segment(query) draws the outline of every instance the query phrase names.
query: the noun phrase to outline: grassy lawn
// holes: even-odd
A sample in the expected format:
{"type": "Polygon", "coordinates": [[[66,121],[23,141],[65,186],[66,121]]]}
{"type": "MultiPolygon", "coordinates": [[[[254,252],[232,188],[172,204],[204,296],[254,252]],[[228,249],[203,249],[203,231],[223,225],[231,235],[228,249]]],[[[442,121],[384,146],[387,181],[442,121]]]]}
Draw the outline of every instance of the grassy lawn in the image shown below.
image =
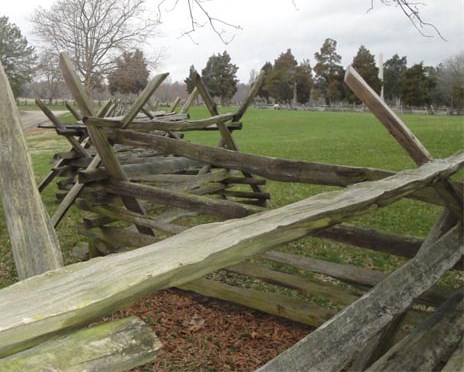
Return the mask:
{"type": "MultiPolygon", "coordinates": [[[[372,115],[359,113],[323,113],[250,109],[243,120],[244,128],[234,134],[241,151],[277,157],[347,165],[367,166],[395,170],[416,167],[408,156],[372,115]]],[[[381,228],[388,231],[424,237],[440,212],[440,208],[413,201],[401,201],[376,213],[349,222],[381,228]]],[[[279,248],[286,251],[337,262],[345,262],[389,272],[401,263],[400,259],[362,249],[348,248],[342,245],[307,237],[279,248]]],[[[446,157],[463,148],[464,140],[464,122],[462,117],[404,116],[404,120],[435,157],[446,157]]],[[[44,177],[50,169],[49,160],[55,152],[68,150],[69,146],[63,139],[56,136],[53,131],[36,129],[26,133],[37,181],[44,177]]],[[[266,189],[273,195],[269,208],[279,207],[334,188],[308,185],[268,182],[266,189]]],[[[76,234],[76,224],[79,219],[79,212],[73,207],[59,226],[57,231],[67,262],[74,262],[69,252],[74,245],[84,239],[76,234]]],[[[5,223],[0,220],[0,288],[8,285],[16,280],[5,223]]],[[[219,137],[218,132],[188,133],[187,138],[192,141],[216,146],[219,137]]],[[[55,186],[46,189],[43,197],[49,212],[53,213],[59,202],[54,198],[55,186]]],[[[192,108],[191,113],[193,119],[207,116],[204,108],[192,108]]],[[[234,111],[226,108],[223,112],[234,111]]]]}

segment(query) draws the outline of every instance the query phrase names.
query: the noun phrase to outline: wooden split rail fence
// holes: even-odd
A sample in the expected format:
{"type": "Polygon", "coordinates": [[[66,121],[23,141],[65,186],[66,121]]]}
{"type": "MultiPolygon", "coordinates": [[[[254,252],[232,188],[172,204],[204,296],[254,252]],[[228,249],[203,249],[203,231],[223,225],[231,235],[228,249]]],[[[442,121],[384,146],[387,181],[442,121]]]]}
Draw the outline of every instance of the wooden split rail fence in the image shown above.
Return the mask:
{"type": "MultiPolygon", "coordinates": [[[[370,109],[417,164],[418,168],[400,172],[280,159],[241,153],[231,133],[242,127],[240,121],[262,82],[262,74],[253,87],[247,100],[235,114],[220,114],[198,73],[193,75],[197,93],[203,98],[211,117],[192,121],[184,113],[158,116],[144,107],[163,75],[156,77],[124,116],[99,115],[81,84],[68,58],[62,55],[61,65],[65,79],[81,111],[75,115],[89,136],[88,142],[70,140],[72,152],[85,157],[91,142],[94,153],[86,166],[82,168],[58,211],[62,216],[73,202],[81,209],[94,215],[84,219],[78,230],[90,238],[90,256],[100,255],[131,246],[138,249],[92,259],[29,278],[0,291],[0,368],[27,368],[40,360],[46,368],[63,369],[89,362],[102,369],[129,368],[155,357],[160,343],[138,320],[129,319],[95,327],[92,340],[108,339],[121,329],[138,342],[133,352],[124,353],[126,345],[121,341],[119,357],[110,362],[108,349],[95,350],[95,354],[85,354],[77,362],[54,351],[57,342],[67,350],[84,347],[91,335],[82,326],[144,295],[163,288],[176,287],[233,302],[310,325],[318,329],[262,367],[262,371],[419,370],[453,370],[462,358],[462,337],[464,329],[463,290],[457,292],[436,283],[448,270],[461,269],[464,250],[462,217],[463,199],[462,184],[450,178],[464,166],[464,153],[460,152],[445,159],[435,160],[401,120],[387,107],[352,68],[347,69],[346,83],[370,109]],[[278,245],[308,236],[313,236],[407,258],[407,262],[390,275],[363,268],[304,257],[278,251],[278,245]],[[403,198],[410,198],[443,207],[443,213],[425,240],[347,224],[351,218],[385,207],[403,198]],[[263,187],[267,180],[337,186],[345,189],[321,194],[274,210],[265,210],[265,203],[270,197],[263,187]],[[231,275],[257,279],[279,286],[278,294],[228,285],[207,275],[223,269],[231,275]],[[420,303],[438,309],[408,336],[400,335],[403,317],[419,312],[414,305],[420,303]],[[217,130],[221,136],[216,148],[185,141],[180,134],[192,130],[217,130]],[[211,215],[220,221],[189,228],[178,219],[199,214],[211,215]],[[137,153],[154,152],[149,156],[133,155],[138,161],[124,162],[118,148],[143,149],[137,153]],[[304,277],[271,268],[271,262],[308,273],[304,277]],[[324,307],[308,300],[308,296],[324,299],[333,305],[324,307]],[[298,291],[299,296],[288,297],[288,289],[298,291]],[[138,114],[146,110],[145,119],[138,114]]],[[[54,121],[57,131],[68,134],[54,121]]],[[[60,218],[51,217],[55,225],[60,218]]]]}

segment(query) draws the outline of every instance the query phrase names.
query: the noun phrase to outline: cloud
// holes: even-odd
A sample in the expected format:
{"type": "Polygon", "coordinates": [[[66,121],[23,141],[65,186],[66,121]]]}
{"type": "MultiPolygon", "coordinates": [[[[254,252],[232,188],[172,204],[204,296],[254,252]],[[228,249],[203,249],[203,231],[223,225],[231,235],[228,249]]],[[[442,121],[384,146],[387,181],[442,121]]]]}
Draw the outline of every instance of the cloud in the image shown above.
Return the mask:
{"type": "MultiPolygon", "coordinates": [[[[283,52],[290,47],[298,60],[309,58],[314,65],[314,53],[319,50],[324,40],[329,37],[338,41],[338,51],[342,56],[344,65],[349,64],[362,43],[375,55],[383,52],[385,60],[395,53],[407,56],[410,64],[422,61],[426,64],[435,65],[450,56],[459,52],[464,44],[463,0],[424,0],[425,5],[422,9],[422,16],[437,26],[448,41],[444,42],[439,37],[425,38],[418,33],[398,7],[384,7],[378,0],[374,9],[369,12],[370,0],[339,0],[313,1],[295,0],[296,9],[291,0],[214,0],[203,3],[213,15],[226,21],[241,26],[243,30],[229,30],[231,35],[235,33],[235,39],[228,45],[224,45],[208,27],[201,28],[193,36],[198,45],[194,44],[188,37],[180,35],[190,28],[188,9],[180,2],[175,10],[163,14],[163,24],[160,28],[164,36],[155,40],[155,47],[164,49],[166,55],[160,70],[171,72],[172,81],[183,80],[188,74],[189,66],[193,64],[201,71],[210,55],[228,50],[234,63],[239,66],[238,74],[241,81],[248,82],[250,69],[258,69],[267,61],[273,61],[283,52]]],[[[2,12],[19,25],[31,41],[31,25],[27,23],[27,18],[35,7],[41,5],[48,8],[54,0],[20,0],[21,6],[16,2],[7,2],[2,5],[2,12]]],[[[151,8],[148,14],[154,16],[157,0],[148,0],[151,8]]],[[[433,34],[433,30],[429,28],[428,33],[433,34]]]]}

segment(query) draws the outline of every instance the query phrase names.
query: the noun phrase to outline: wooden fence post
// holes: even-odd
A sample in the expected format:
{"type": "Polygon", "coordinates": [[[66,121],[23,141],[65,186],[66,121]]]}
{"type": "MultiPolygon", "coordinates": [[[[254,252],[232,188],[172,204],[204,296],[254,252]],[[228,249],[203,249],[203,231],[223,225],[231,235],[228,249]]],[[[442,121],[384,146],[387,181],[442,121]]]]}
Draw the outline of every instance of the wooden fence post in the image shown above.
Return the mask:
{"type": "Polygon", "coordinates": [[[6,217],[7,224],[12,246],[13,254],[19,279],[24,279],[63,266],[62,257],[57,237],[42,202],[34,177],[31,160],[28,153],[27,144],[23,134],[22,124],[13,94],[9,85],[7,77],[0,62],[0,190],[6,217]]]}

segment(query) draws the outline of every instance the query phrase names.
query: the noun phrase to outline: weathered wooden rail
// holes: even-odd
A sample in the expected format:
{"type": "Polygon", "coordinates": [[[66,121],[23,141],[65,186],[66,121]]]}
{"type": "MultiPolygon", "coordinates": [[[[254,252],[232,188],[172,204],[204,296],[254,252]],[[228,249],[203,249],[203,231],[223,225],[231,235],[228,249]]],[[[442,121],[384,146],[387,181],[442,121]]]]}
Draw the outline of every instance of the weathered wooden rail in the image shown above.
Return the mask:
{"type": "MultiPolygon", "coordinates": [[[[382,102],[355,71],[349,68],[345,80],[416,162],[419,168],[399,172],[280,159],[241,153],[231,133],[243,127],[241,120],[262,82],[262,73],[242,106],[234,113],[220,115],[199,74],[192,74],[196,88],[177,115],[174,111],[179,102],[175,101],[167,113],[156,113],[146,103],[165,75],[157,76],[125,114],[111,102],[97,113],[67,57],[62,55],[61,64],[64,75],[80,111],[71,111],[89,135],[87,142],[72,137],[70,154],[60,154],[63,168],[82,161],[78,178],[61,183],[70,190],[52,221],[56,224],[72,203],[95,216],[85,218],[79,228],[80,233],[90,238],[89,252],[91,256],[112,253],[123,247],[141,248],[90,260],[37,275],[0,290],[0,369],[29,368],[36,365],[42,368],[66,369],[84,365],[96,369],[128,369],[153,358],[160,346],[156,338],[140,321],[129,319],[85,329],[84,325],[150,292],[174,286],[257,309],[319,328],[260,369],[282,371],[396,370],[401,369],[432,371],[443,365],[450,370],[459,364],[463,326],[462,291],[455,292],[436,283],[449,269],[462,269],[464,242],[462,219],[462,184],[449,178],[464,166],[464,153],[460,152],[445,159],[432,159],[428,151],[397,116],[382,102]],[[343,265],[272,250],[280,245],[307,236],[314,236],[410,259],[391,275],[350,265],[343,265]],[[410,198],[444,207],[444,212],[425,240],[346,224],[353,217],[385,207],[403,198],[410,198]],[[267,179],[284,182],[298,182],[344,187],[340,190],[325,193],[273,210],[262,208],[271,195],[262,188],[267,179]],[[282,289],[277,294],[229,285],[205,276],[217,270],[273,284],[282,289]],[[404,315],[418,311],[412,307],[419,302],[439,309],[415,330],[396,344],[404,315]],[[220,136],[218,147],[207,147],[182,140],[181,133],[189,130],[217,130],[220,136]],[[197,95],[201,96],[212,117],[191,121],[186,113],[197,95]],[[197,214],[211,215],[222,221],[190,228],[177,222],[179,218],[197,214]],[[277,263],[298,272],[303,270],[309,275],[291,274],[271,267],[269,263],[277,263]],[[333,305],[328,308],[308,301],[308,296],[326,299],[333,305]],[[85,345],[88,341],[104,346],[89,353],[85,345]],[[65,351],[59,355],[55,351],[57,343],[65,351]],[[83,350],[78,359],[72,357],[75,350],[83,350]],[[287,296],[287,290],[298,292],[296,297],[287,296]],[[322,281],[317,275],[335,279],[322,281]]],[[[64,136],[75,136],[56,119],[50,114],[50,119],[64,136]]]]}
{"type": "Polygon", "coordinates": [[[41,200],[34,180],[34,176],[25,138],[22,133],[22,125],[13,94],[3,67],[0,62],[0,189],[8,230],[11,238],[12,250],[19,279],[23,279],[50,270],[63,266],[61,251],[57,238],[41,200]]]}
{"type": "MultiPolygon", "coordinates": [[[[305,236],[311,232],[336,224],[351,216],[369,212],[374,208],[384,207],[400,199],[405,195],[457,172],[464,164],[464,153],[451,158],[428,163],[418,169],[401,172],[384,180],[357,184],[345,190],[321,194],[281,208],[222,223],[198,226],[155,244],[129,252],[97,259],[74,265],[23,281],[0,291],[0,355],[8,354],[39,337],[52,334],[60,329],[84,323],[119,306],[135,297],[153,290],[185,284],[212,271],[238,263],[279,244],[305,236]]],[[[446,248],[454,252],[447,264],[454,265],[462,253],[458,248],[463,230],[456,228],[451,236],[452,240],[446,244],[446,248]]],[[[438,279],[430,275],[430,287],[438,279]]],[[[429,252],[444,254],[436,247],[429,252]]],[[[429,269],[424,265],[421,270],[429,269]]]]}

